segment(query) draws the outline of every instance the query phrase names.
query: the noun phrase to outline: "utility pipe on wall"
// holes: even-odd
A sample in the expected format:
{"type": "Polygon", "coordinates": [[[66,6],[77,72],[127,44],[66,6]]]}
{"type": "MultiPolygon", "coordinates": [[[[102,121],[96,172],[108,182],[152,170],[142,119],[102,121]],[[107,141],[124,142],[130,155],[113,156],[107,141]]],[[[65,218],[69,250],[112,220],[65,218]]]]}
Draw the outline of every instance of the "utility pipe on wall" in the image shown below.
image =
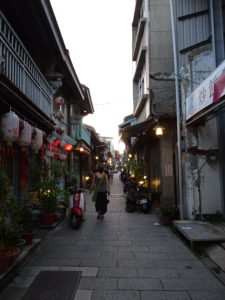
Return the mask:
{"type": "Polygon", "coordinates": [[[180,218],[183,219],[183,196],[182,175],[182,167],[181,146],[181,138],[180,117],[180,109],[179,88],[179,80],[178,78],[177,53],[176,37],[175,28],[174,11],[173,4],[173,0],[170,0],[171,23],[172,27],[172,36],[173,48],[174,68],[174,73],[176,74],[175,79],[176,100],[176,109],[177,129],[177,137],[178,157],[178,169],[179,185],[179,189],[180,209],[180,218]]]}

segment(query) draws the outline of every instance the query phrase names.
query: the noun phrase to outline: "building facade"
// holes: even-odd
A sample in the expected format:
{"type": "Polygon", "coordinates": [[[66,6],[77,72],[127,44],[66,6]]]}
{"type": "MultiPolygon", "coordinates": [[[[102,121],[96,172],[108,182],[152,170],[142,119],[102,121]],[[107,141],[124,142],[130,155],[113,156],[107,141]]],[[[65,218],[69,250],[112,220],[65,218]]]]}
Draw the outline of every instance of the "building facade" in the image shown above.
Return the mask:
{"type": "Polygon", "coordinates": [[[69,172],[74,173],[76,161],[75,156],[75,148],[80,139],[84,139],[82,135],[76,136],[75,131],[82,126],[82,117],[94,111],[88,88],[80,84],[78,77],[70,59],[69,52],[66,48],[50,3],[46,0],[33,2],[26,0],[19,2],[2,0],[0,6],[0,116],[1,120],[0,155],[0,168],[8,175],[13,192],[17,199],[27,198],[30,190],[32,190],[30,172],[36,165],[40,167],[56,159],[68,165],[69,172]],[[80,119],[79,126],[72,121],[80,119]]]}
{"type": "Polygon", "coordinates": [[[191,219],[200,218],[204,218],[211,215],[225,215],[224,182],[224,163],[225,159],[224,152],[224,97],[225,79],[224,75],[225,69],[225,42],[224,38],[225,28],[225,0],[213,1],[199,1],[187,0],[185,1],[172,1],[174,8],[174,15],[175,33],[177,49],[177,59],[179,79],[181,91],[179,94],[182,116],[182,126],[181,133],[182,137],[183,187],[183,201],[184,217],[191,219]]]}
{"type": "Polygon", "coordinates": [[[175,96],[173,68],[173,55],[170,10],[170,5],[169,1],[157,1],[137,0],[136,3],[132,25],[133,41],[132,46],[133,60],[135,67],[133,79],[133,115],[125,119],[123,123],[119,125],[121,135],[127,146],[127,153],[132,155],[132,161],[143,168],[143,175],[147,177],[148,189],[157,196],[163,202],[167,205],[178,206],[177,191],[177,185],[175,173],[177,169],[176,160],[177,153],[176,148],[176,141],[175,96]],[[160,126],[163,130],[163,135],[160,137],[156,136],[156,129],[160,126]]]}

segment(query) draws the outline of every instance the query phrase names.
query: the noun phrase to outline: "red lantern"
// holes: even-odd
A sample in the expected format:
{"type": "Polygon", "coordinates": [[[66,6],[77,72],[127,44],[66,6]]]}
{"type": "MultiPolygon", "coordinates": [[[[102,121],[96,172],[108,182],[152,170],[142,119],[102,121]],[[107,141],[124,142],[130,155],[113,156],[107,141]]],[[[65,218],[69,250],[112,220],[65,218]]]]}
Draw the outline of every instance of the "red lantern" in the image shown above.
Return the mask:
{"type": "Polygon", "coordinates": [[[64,148],[66,151],[70,151],[74,148],[73,147],[71,144],[66,144],[64,147],[64,148]]]}
{"type": "Polygon", "coordinates": [[[64,105],[64,101],[63,97],[59,96],[60,97],[56,97],[55,100],[55,104],[58,105],[64,105]]]}
{"type": "Polygon", "coordinates": [[[58,146],[60,142],[60,139],[57,139],[56,141],[55,139],[54,146],[58,146]]]}

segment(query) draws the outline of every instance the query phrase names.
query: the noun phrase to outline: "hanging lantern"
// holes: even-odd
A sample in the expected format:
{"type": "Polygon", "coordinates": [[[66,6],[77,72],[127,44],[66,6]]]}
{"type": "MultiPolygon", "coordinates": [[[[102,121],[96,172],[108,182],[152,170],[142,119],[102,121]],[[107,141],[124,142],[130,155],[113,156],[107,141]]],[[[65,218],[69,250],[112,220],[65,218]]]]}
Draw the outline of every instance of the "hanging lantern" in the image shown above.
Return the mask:
{"type": "Polygon", "coordinates": [[[59,144],[61,148],[64,148],[66,146],[66,142],[63,140],[61,140],[59,144]]]}
{"type": "Polygon", "coordinates": [[[43,134],[41,130],[36,128],[35,131],[36,131],[35,134],[34,138],[32,140],[31,148],[34,150],[38,151],[42,146],[43,142],[43,134]]]}
{"type": "Polygon", "coordinates": [[[62,111],[57,111],[55,115],[55,117],[59,120],[65,119],[64,118],[64,116],[62,111]]]}
{"type": "Polygon", "coordinates": [[[60,144],[61,140],[60,139],[56,139],[54,142],[54,146],[56,147],[60,144]]]}
{"type": "Polygon", "coordinates": [[[64,98],[60,96],[59,96],[55,98],[55,104],[58,105],[64,105],[64,98]]]}
{"type": "Polygon", "coordinates": [[[19,146],[26,147],[31,145],[32,133],[32,129],[31,125],[27,122],[24,121],[23,124],[23,128],[20,133],[19,135],[18,142],[17,142],[19,146]]]}
{"type": "Polygon", "coordinates": [[[64,148],[66,151],[71,151],[73,148],[74,147],[70,144],[66,144],[64,148]]]}
{"type": "Polygon", "coordinates": [[[14,112],[10,111],[2,116],[1,123],[1,131],[3,135],[3,140],[10,143],[14,142],[18,139],[19,133],[19,118],[14,112]]]}

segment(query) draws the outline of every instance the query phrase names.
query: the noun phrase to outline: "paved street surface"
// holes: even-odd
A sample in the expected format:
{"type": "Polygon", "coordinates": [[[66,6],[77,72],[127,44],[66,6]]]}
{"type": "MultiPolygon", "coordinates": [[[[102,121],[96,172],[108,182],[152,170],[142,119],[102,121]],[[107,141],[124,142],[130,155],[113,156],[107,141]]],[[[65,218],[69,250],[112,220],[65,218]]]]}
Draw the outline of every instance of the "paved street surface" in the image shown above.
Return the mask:
{"type": "Polygon", "coordinates": [[[75,300],[152,300],[166,299],[177,300],[197,299],[208,300],[225,300],[225,286],[216,279],[211,273],[181,240],[168,228],[162,225],[158,225],[158,216],[152,214],[130,213],[125,213],[125,200],[121,183],[117,173],[112,182],[110,201],[107,214],[102,222],[96,219],[96,214],[88,193],[87,197],[88,203],[87,207],[86,220],[78,230],[71,229],[66,220],[49,233],[46,238],[42,241],[40,250],[29,261],[20,274],[6,290],[0,299],[9,300],[22,299],[22,296],[40,270],[82,270],[82,275],[75,298],[75,300]]]}

